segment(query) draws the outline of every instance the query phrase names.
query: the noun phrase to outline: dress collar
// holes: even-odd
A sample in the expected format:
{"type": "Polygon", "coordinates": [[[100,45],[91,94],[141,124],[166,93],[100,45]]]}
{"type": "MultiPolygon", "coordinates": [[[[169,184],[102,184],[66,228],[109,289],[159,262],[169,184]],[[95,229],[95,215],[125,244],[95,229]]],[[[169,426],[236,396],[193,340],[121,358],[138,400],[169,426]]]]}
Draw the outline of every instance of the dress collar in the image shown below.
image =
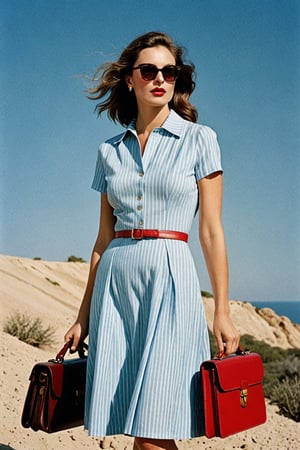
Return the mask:
{"type": "Polygon", "coordinates": [[[165,129],[172,134],[173,134],[179,137],[182,135],[182,132],[184,125],[185,120],[180,116],[173,110],[171,109],[169,115],[166,120],[162,125],[161,128],[165,129]]]}
{"type": "MultiPolygon", "coordinates": [[[[165,121],[160,128],[164,129],[170,133],[178,137],[182,136],[182,132],[185,120],[180,116],[173,110],[171,108],[169,115],[165,121]]],[[[128,132],[130,132],[134,134],[136,134],[136,119],[133,119],[128,126],[124,132],[116,137],[114,141],[114,143],[118,144],[119,143],[124,139],[128,132]]]]}

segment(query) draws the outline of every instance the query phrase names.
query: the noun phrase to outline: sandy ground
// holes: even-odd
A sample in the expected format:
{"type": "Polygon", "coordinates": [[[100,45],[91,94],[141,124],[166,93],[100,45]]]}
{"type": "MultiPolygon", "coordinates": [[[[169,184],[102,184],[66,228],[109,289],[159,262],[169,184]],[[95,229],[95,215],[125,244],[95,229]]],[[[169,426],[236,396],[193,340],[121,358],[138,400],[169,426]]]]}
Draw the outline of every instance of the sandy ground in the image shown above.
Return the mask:
{"type": "MultiPolygon", "coordinates": [[[[55,356],[53,352],[38,349],[30,346],[5,333],[0,332],[1,363],[0,376],[0,398],[1,404],[0,427],[0,449],[31,450],[44,450],[98,448],[110,448],[118,450],[132,449],[132,438],[121,436],[110,437],[103,440],[88,437],[81,427],[70,430],[49,435],[45,433],[22,428],[20,421],[22,412],[24,399],[28,388],[28,378],[32,367],[36,362],[45,361],[55,356]]],[[[266,424],[224,439],[208,439],[203,437],[177,443],[180,450],[195,449],[249,449],[295,450],[300,448],[300,425],[278,414],[275,406],[267,404],[268,419],[266,424]]]]}
{"type": "MultiPolygon", "coordinates": [[[[29,383],[28,378],[32,367],[35,363],[53,358],[61,346],[61,342],[64,331],[74,319],[82,293],[87,274],[87,265],[64,263],[50,263],[11,257],[0,256],[0,326],[8,314],[17,310],[31,312],[33,316],[43,317],[45,324],[54,323],[57,330],[57,344],[51,349],[40,349],[32,347],[5,333],[0,331],[1,364],[0,369],[0,449],[29,450],[44,450],[98,448],[109,448],[119,450],[132,449],[132,438],[123,436],[106,437],[105,439],[88,437],[81,427],[51,435],[22,428],[20,421],[25,397],[29,383]]],[[[225,439],[208,439],[203,437],[177,443],[180,450],[194,449],[216,449],[220,450],[245,449],[300,450],[300,424],[279,415],[276,406],[267,404],[268,419],[266,424],[225,439]]],[[[247,320],[246,308],[242,304],[243,312],[243,321],[247,320]]],[[[249,315],[248,323],[252,327],[253,319],[249,315]]]]}

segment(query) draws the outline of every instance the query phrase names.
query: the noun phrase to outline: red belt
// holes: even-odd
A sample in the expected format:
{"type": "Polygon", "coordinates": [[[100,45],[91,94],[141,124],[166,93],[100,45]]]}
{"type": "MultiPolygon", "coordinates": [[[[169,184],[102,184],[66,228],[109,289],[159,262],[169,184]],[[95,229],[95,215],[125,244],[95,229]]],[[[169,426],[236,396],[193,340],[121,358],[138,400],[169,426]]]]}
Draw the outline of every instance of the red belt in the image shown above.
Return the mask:
{"type": "Polygon", "coordinates": [[[164,230],[160,230],[134,229],[129,230],[122,230],[115,233],[115,238],[130,238],[134,240],[137,240],[145,238],[156,238],[169,239],[180,240],[188,243],[188,234],[183,232],[164,230]]]}

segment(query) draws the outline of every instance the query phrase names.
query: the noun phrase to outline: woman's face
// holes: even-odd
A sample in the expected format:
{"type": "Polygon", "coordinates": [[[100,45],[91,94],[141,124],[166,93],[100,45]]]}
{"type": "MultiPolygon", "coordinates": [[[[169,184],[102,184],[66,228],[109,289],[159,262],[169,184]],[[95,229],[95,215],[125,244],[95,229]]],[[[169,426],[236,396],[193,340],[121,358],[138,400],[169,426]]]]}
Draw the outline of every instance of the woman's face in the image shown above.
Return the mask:
{"type": "MultiPolygon", "coordinates": [[[[133,88],[136,97],[138,108],[139,109],[147,107],[164,107],[172,100],[174,92],[175,81],[165,81],[163,74],[160,70],[152,81],[143,80],[140,69],[136,69],[131,71],[133,72],[125,78],[128,86],[133,88]]],[[[155,47],[143,49],[139,54],[134,66],[136,67],[142,64],[151,64],[160,69],[170,65],[176,65],[175,59],[171,52],[164,46],[157,46],[155,47]]]]}

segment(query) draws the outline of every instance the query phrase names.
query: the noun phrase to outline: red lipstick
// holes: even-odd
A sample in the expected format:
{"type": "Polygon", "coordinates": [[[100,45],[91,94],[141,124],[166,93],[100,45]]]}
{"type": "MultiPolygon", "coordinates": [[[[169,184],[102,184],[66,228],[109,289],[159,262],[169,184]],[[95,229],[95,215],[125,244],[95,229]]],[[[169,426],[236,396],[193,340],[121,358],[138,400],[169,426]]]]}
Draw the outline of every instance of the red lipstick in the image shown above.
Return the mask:
{"type": "Polygon", "coordinates": [[[156,87],[157,88],[155,88],[152,90],[151,91],[152,94],[156,96],[162,96],[166,93],[165,89],[156,87]]]}

